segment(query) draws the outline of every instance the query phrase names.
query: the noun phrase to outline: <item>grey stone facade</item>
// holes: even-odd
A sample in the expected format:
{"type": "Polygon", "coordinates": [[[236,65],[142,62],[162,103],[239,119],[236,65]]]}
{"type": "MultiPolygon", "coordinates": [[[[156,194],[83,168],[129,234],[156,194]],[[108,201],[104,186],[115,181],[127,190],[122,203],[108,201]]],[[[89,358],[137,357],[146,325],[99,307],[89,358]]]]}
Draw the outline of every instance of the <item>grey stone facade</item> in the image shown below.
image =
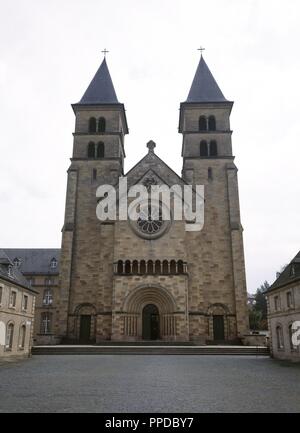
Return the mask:
{"type": "Polygon", "coordinates": [[[298,339],[299,344],[294,345],[292,339],[293,330],[291,325],[297,321],[300,328],[300,251],[286,268],[279,276],[267,292],[268,316],[270,335],[271,353],[274,358],[282,359],[300,362],[300,335],[298,339]]]}
{"type": "Polygon", "coordinates": [[[179,129],[183,136],[183,163],[182,178],[173,172],[156,154],[151,146],[145,157],[126,174],[129,186],[143,183],[147,177],[154,177],[158,184],[200,184],[205,186],[205,217],[204,228],[198,232],[185,232],[185,221],[173,221],[161,237],[146,239],[139,235],[128,221],[101,223],[96,216],[96,188],[102,184],[116,185],[119,177],[123,175],[124,147],[124,136],[128,131],[124,106],[117,101],[103,99],[102,94],[116,94],[101,87],[111,82],[107,66],[100,68],[90,87],[97,93],[92,102],[84,99],[73,105],[76,118],[75,126],[73,156],[68,173],[68,177],[65,218],[63,230],[60,269],[60,293],[57,311],[56,335],[62,340],[80,341],[87,338],[91,341],[116,340],[137,341],[143,339],[143,311],[147,305],[153,305],[157,312],[157,338],[170,341],[238,340],[248,331],[248,316],[246,304],[246,287],[242,229],[239,210],[237,171],[232,153],[231,134],[229,118],[233,103],[227,100],[217,91],[210,72],[202,57],[188,100],[181,104],[179,129]],[[105,119],[105,130],[91,129],[91,125],[98,124],[99,119],[105,119]],[[205,100],[201,100],[203,93],[194,90],[198,82],[206,88],[205,100]],[[206,118],[207,128],[202,131],[199,125],[201,116],[206,118]],[[201,154],[200,145],[204,140],[207,144],[207,154],[201,154]],[[98,146],[105,150],[103,154],[97,153],[98,146]]]}

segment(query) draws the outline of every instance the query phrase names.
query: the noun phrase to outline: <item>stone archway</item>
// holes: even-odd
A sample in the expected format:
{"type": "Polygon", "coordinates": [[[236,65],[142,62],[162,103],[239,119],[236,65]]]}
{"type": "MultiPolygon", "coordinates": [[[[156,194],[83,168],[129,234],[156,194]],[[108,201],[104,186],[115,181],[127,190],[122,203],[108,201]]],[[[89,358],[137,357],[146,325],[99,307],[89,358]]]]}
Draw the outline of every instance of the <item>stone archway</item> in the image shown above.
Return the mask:
{"type": "Polygon", "coordinates": [[[159,311],[155,304],[148,304],[143,308],[142,315],[142,336],[143,340],[158,340],[160,337],[160,320],[159,311]]]}
{"type": "Polygon", "coordinates": [[[216,303],[210,305],[207,311],[208,321],[208,332],[210,339],[216,341],[220,341],[227,340],[229,335],[229,330],[228,317],[229,311],[227,306],[221,303],[216,303]]]}
{"type": "Polygon", "coordinates": [[[81,343],[85,343],[94,342],[96,337],[96,309],[94,305],[89,303],[84,303],[77,306],[74,311],[75,315],[75,339],[81,343]]]}
{"type": "Polygon", "coordinates": [[[143,312],[146,307],[150,305],[152,306],[153,313],[155,308],[155,314],[158,318],[159,322],[158,324],[157,339],[170,340],[176,339],[177,332],[176,325],[176,303],[172,295],[164,288],[158,285],[146,285],[144,286],[140,286],[133,290],[125,299],[122,310],[124,319],[123,335],[125,339],[128,337],[139,340],[143,338],[143,316],[143,312]]]}

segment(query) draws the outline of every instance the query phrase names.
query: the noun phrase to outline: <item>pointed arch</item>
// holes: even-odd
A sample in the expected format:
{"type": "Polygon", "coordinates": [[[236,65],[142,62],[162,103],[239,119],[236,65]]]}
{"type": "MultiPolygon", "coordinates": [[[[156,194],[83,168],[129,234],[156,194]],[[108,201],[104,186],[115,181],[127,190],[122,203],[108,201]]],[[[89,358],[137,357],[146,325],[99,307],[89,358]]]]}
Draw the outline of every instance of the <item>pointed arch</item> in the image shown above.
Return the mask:
{"type": "Polygon", "coordinates": [[[200,156],[207,157],[208,155],[208,146],[207,141],[203,140],[200,143],[200,156]]]}

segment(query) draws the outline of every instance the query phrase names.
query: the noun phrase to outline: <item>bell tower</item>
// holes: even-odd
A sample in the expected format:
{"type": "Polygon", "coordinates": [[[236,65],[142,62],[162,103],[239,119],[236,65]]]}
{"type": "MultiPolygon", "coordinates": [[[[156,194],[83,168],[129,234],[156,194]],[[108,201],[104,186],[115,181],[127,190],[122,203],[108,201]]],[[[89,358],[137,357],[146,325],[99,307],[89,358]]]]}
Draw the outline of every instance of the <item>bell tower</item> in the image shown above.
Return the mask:
{"type": "Polygon", "coordinates": [[[118,101],[105,57],[80,101],[72,106],[75,116],[75,126],[73,152],[68,173],[65,214],[62,236],[60,280],[59,320],[57,324],[57,334],[61,340],[80,340],[83,334],[90,341],[94,341],[96,333],[96,323],[104,333],[103,339],[108,338],[111,318],[112,266],[104,265],[112,253],[113,243],[113,229],[111,225],[101,225],[96,216],[96,190],[99,185],[104,184],[115,185],[123,172],[125,154],[124,145],[124,136],[128,133],[128,129],[124,105],[118,101]],[[74,319],[75,313],[80,317],[85,317],[87,322],[84,326],[74,319]]]}
{"type": "Polygon", "coordinates": [[[201,312],[208,322],[199,320],[207,330],[207,338],[212,339],[214,324],[212,317],[217,316],[223,311],[225,337],[229,339],[240,338],[248,329],[247,297],[243,243],[243,230],[240,219],[240,213],[237,172],[232,151],[232,132],[230,126],[230,118],[233,102],[226,99],[201,54],[199,63],[186,101],[180,104],[179,132],[183,134],[182,149],[183,164],[182,171],[182,176],[187,183],[204,185],[205,191],[205,213],[203,230],[197,235],[190,235],[188,241],[190,245],[189,251],[197,253],[190,256],[191,270],[195,279],[195,287],[190,294],[190,306],[193,313],[190,323],[196,320],[197,311],[201,312]]]}
{"type": "Polygon", "coordinates": [[[128,133],[128,129],[124,105],[118,101],[111,77],[107,65],[105,57],[102,63],[84,94],[79,103],[72,105],[76,118],[75,125],[73,153],[72,161],[85,161],[87,165],[93,169],[98,169],[103,171],[109,165],[118,175],[123,174],[123,164],[125,155],[124,144],[124,136],[128,133]]]}
{"type": "Polygon", "coordinates": [[[232,149],[230,123],[230,115],[233,104],[233,102],[226,100],[223,94],[209,69],[202,54],[186,101],[180,104],[180,109],[179,132],[183,134],[182,152],[183,162],[183,176],[187,181],[192,181],[193,175],[190,161],[195,160],[201,160],[201,169],[206,170],[206,175],[211,161],[222,159],[233,160],[232,153],[232,149]]]}

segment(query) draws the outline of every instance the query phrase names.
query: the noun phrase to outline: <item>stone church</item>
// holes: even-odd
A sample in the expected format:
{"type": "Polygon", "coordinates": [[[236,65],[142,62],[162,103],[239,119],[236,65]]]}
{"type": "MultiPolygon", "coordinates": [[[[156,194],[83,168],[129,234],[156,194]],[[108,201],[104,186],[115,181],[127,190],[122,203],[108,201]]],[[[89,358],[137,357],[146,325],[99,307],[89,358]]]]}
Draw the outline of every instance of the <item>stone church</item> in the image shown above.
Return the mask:
{"type": "Polygon", "coordinates": [[[248,331],[248,320],[242,226],[240,220],[237,173],[232,152],[230,118],[233,102],[226,100],[202,56],[186,101],[180,104],[179,131],[182,135],[182,172],[181,177],[157,156],[155,143],[148,141],[145,157],[124,174],[125,140],[128,129],[124,105],[118,101],[105,58],[79,103],[72,105],[75,115],[75,127],[73,153],[68,171],[67,194],[61,249],[5,249],[5,253],[27,280],[30,287],[37,292],[34,327],[34,344],[50,344],[64,342],[138,341],[147,340],[211,342],[238,342],[248,331]],[[119,178],[126,176],[128,188],[137,185],[149,186],[154,185],[204,185],[204,225],[201,231],[186,231],[186,221],[172,218],[168,221],[152,220],[151,215],[142,221],[121,220],[101,221],[96,216],[97,201],[96,191],[100,185],[118,185],[119,178]]]}
{"type": "Polygon", "coordinates": [[[124,104],[118,101],[105,58],[80,101],[72,106],[75,116],[74,145],[68,175],[65,214],[60,255],[59,294],[56,309],[56,322],[53,327],[56,341],[100,342],[105,340],[124,341],[156,340],[173,341],[196,341],[200,343],[211,341],[238,341],[248,330],[248,319],[242,227],[240,217],[237,172],[232,151],[230,116],[233,103],[225,98],[202,55],[186,101],[180,104],[179,131],[182,135],[182,172],[181,177],[156,155],[155,143],[150,141],[144,157],[128,173],[124,173],[125,139],[128,129],[124,104]],[[138,184],[193,185],[205,185],[205,221],[202,231],[185,231],[185,221],[172,220],[160,225],[150,219],[143,224],[117,220],[101,222],[96,215],[97,198],[96,191],[100,184],[117,185],[120,176],[127,176],[128,187],[138,184]]]}

